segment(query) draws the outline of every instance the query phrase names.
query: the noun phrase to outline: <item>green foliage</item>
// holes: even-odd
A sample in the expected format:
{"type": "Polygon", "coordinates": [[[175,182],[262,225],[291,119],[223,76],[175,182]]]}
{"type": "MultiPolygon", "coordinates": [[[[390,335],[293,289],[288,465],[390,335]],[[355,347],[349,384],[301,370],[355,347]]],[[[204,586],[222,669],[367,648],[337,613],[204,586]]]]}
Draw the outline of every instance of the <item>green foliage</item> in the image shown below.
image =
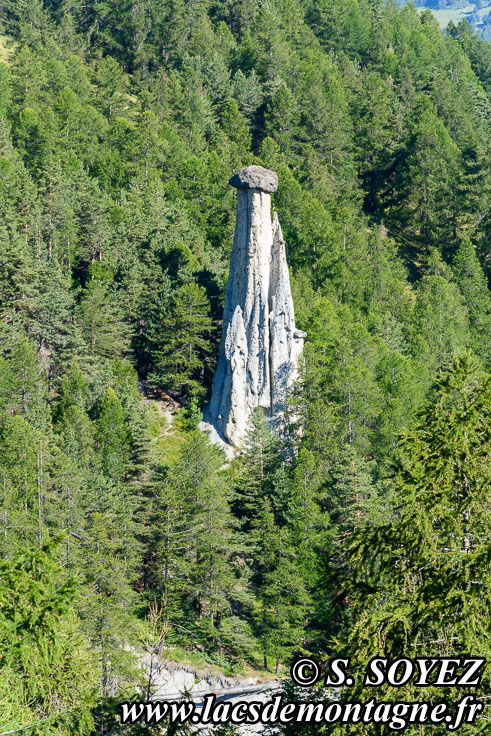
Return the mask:
{"type": "Polygon", "coordinates": [[[83,293],[79,309],[79,321],[81,329],[86,338],[92,353],[105,357],[121,356],[128,348],[128,329],[121,319],[121,312],[117,300],[111,300],[106,274],[103,270],[100,277],[92,275],[98,270],[92,266],[91,271],[92,277],[83,293]]]}
{"type": "Polygon", "coordinates": [[[305,584],[299,570],[294,549],[287,528],[277,526],[267,498],[261,505],[254,527],[254,535],[257,547],[255,564],[259,579],[255,618],[264,655],[264,667],[268,665],[267,656],[274,657],[277,675],[281,661],[287,658],[292,648],[301,638],[306,617],[306,607],[309,600],[305,584]]]}
{"type": "Polygon", "coordinates": [[[412,241],[418,243],[418,248],[423,252],[437,243],[444,244],[446,250],[452,243],[451,225],[454,214],[452,183],[455,179],[458,151],[442,121],[438,119],[427,97],[421,96],[414,106],[410,123],[410,137],[406,144],[405,155],[406,159],[399,187],[401,203],[395,210],[395,216],[408,223],[410,232],[405,235],[412,241]]]}
{"type": "Polygon", "coordinates": [[[467,312],[457,288],[442,276],[437,274],[424,277],[420,283],[415,311],[418,339],[425,341],[427,346],[433,346],[430,350],[423,348],[426,353],[426,358],[429,365],[440,366],[448,364],[454,352],[468,344],[467,312]]]}
{"type": "Polygon", "coordinates": [[[162,342],[158,358],[158,374],[151,379],[154,384],[161,383],[166,389],[186,393],[190,391],[204,393],[203,385],[206,363],[209,359],[211,351],[210,334],[213,327],[209,312],[209,305],[204,288],[193,282],[184,284],[175,292],[171,312],[165,321],[162,333],[162,342]]]}
{"type": "Polygon", "coordinates": [[[461,243],[456,253],[453,263],[453,271],[455,279],[463,295],[468,312],[471,334],[471,344],[475,352],[479,355],[489,364],[489,356],[488,352],[489,342],[486,337],[490,333],[491,308],[489,292],[487,288],[487,284],[474,248],[470,240],[466,238],[461,243]]]}
{"type": "Polygon", "coordinates": [[[489,48],[464,21],[442,33],[429,12],[368,0],[287,0],[267,3],[221,0],[129,3],[10,0],[2,5],[4,64],[0,65],[0,540],[1,575],[22,592],[19,611],[52,609],[29,662],[4,626],[2,648],[10,663],[0,679],[0,701],[8,726],[24,726],[67,703],[80,721],[56,719],[36,728],[39,734],[90,732],[89,691],[98,690],[93,722],[100,736],[116,731],[114,704],[142,683],[132,653],[149,631],[149,607],[157,605],[163,629],[152,633],[152,652],[180,645],[226,668],[260,664],[260,654],[281,673],[295,651],[332,649],[335,635],[352,651],[369,651],[380,623],[395,653],[405,625],[411,646],[456,635],[472,647],[482,611],[467,580],[478,580],[483,526],[489,522],[475,491],[465,509],[452,489],[464,476],[479,486],[480,373],[459,357],[451,377],[440,379],[438,400],[422,417],[429,427],[406,434],[439,371],[467,347],[488,364],[489,299],[485,278],[489,268],[489,48]],[[253,162],[277,170],[280,186],[272,201],[284,230],[298,325],[308,331],[301,380],[290,398],[288,430],[280,443],[261,409],[254,413],[244,450],[230,465],[197,429],[216,361],[235,214],[235,196],[227,182],[234,171],[253,162]],[[472,621],[467,635],[460,617],[448,622],[441,591],[472,621]],[[337,572],[353,581],[347,600],[336,600],[332,582],[337,572]],[[372,559],[374,591],[361,593],[362,569],[372,559]],[[450,533],[470,540],[467,552],[443,540],[450,533]],[[73,574],[78,594],[71,603],[62,586],[73,574]],[[462,515],[470,511],[478,536],[467,534],[462,515]],[[403,452],[392,480],[386,471],[394,453],[403,452]],[[44,552],[47,539],[62,534],[57,551],[44,552]],[[24,673],[39,665],[40,679],[27,683],[24,673]],[[349,552],[346,538],[367,541],[349,552]],[[440,468],[438,454],[456,459],[440,468]],[[461,410],[465,395],[476,400],[461,410]],[[420,560],[428,574],[415,573],[420,560]]]}
{"type": "Polygon", "coordinates": [[[224,648],[236,657],[246,644],[240,642],[246,635],[239,624],[229,621],[222,638],[222,618],[230,615],[233,602],[246,601],[243,561],[241,563],[242,541],[238,535],[230,509],[230,488],[226,475],[219,470],[223,459],[219,450],[211,445],[201,432],[194,430],[189,435],[174,466],[160,478],[157,469],[154,483],[158,510],[158,531],[155,547],[157,551],[156,586],[160,593],[161,607],[164,630],[181,637],[180,621],[184,610],[187,614],[188,625],[193,624],[196,637],[205,637],[210,646],[224,648]]]}
{"type": "Polygon", "coordinates": [[[108,388],[107,392],[100,405],[96,431],[96,436],[101,456],[103,471],[110,477],[116,480],[121,478],[124,472],[128,453],[128,444],[124,422],[124,413],[120,402],[112,389],[108,388]]]}
{"type": "Polygon", "coordinates": [[[87,641],[79,631],[73,605],[75,592],[73,579],[68,579],[56,561],[56,544],[52,541],[37,551],[19,550],[14,560],[0,562],[0,640],[1,644],[0,709],[2,727],[7,730],[28,728],[31,733],[42,735],[67,736],[76,730],[81,734],[91,734],[93,724],[91,709],[95,702],[94,660],[87,641]]]}
{"type": "MultiPolygon", "coordinates": [[[[402,656],[456,656],[473,650],[488,657],[489,647],[486,623],[490,592],[487,531],[489,527],[489,415],[490,405],[489,376],[482,373],[469,354],[455,358],[450,371],[441,374],[434,388],[433,396],[420,413],[418,424],[403,439],[393,472],[394,493],[394,517],[376,528],[364,524],[352,536],[348,559],[353,571],[343,584],[342,596],[349,595],[350,604],[339,640],[340,649],[352,654],[354,671],[363,669],[369,659],[377,654],[391,658],[402,656]]],[[[400,689],[400,697],[410,701],[416,696],[411,683],[400,689]]],[[[482,721],[472,726],[463,726],[464,732],[485,733],[486,724],[482,721]]],[[[445,697],[452,703],[461,696],[449,687],[445,697]]],[[[485,676],[476,696],[489,687],[485,676]]],[[[360,676],[356,693],[364,699],[360,676]]],[[[430,687],[428,695],[437,691],[430,687]]]]}
{"type": "Polygon", "coordinates": [[[256,515],[258,507],[264,498],[269,497],[273,494],[276,475],[279,465],[279,442],[274,432],[268,423],[263,408],[259,406],[251,415],[250,425],[245,438],[244,447],[238,459],[238,472],[236,494],[234,502],[234,510],[244,526],[248,529],[252,518],[256,515]]]}

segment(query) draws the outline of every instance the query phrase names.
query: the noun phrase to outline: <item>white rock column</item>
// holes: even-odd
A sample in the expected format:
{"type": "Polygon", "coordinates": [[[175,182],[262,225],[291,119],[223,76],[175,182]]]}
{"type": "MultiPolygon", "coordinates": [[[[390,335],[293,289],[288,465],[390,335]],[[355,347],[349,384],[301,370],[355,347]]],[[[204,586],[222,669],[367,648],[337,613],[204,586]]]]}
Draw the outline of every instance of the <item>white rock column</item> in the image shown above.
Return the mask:
{"type": "Polygon", "coordinates": [[[273,222],[273,243],[270,276],[270,342],[271,414],[272,418],[281,423],[281,417],[285,411],[288,391],[293,382],[298,378],[298,364],[303,348],[304,340],[306,333],[296,328],[293,303],[291,293],[284,241],[278,217],[275,212],[273,222]]]}
{"type": "Polygon", "coordinates": [[[205,421],[213,427],[221,438],[234,447],[241,447],[251,413],[259,405],[272,417],[282,413],[288,388],[297,375],[298,358],[302,351],[305,334],[295,328],[293,307],[283,238],[277,217],[271,222],[271,194],[279,187],[276,173],[258,166],[249,166],[231,177],[230,184],[238,188],[236,225],[224,309],[223,326],[219,360],[213,382],[211,402],[205,411],[205,421]]]}

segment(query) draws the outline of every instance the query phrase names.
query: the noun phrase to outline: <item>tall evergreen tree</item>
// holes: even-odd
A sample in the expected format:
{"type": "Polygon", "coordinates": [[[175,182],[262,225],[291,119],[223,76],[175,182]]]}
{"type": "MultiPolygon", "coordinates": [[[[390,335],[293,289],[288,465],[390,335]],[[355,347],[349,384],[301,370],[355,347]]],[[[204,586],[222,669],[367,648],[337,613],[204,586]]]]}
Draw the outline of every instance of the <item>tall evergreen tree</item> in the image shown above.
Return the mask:
{"type": "Polygon", "coordinates": [[[152,383],[161,384],[166,388],[182,393],[188,393],[191,389],[203,393],[203,384],[206,364],[211,350],[210,338],[212,326],[205,290],[193,281],[182,285],[174,295],[171,313],[164,317],[164,329],[161,336],[162,340],[158,353],[158,373],[150,379],[152,383]]]}
{"type": "MultiPolygon", "coordinates": [[[[259,649],[284,665],[298,646],[318,651],[331,647],[334,629],[345,638],[376,630],[374,621],[402,591],[401,621],[425,644],[415,621],[420,610],[432,642],[458,635],[432,603],[439,597],[435,559],[450,600],[455,601],[449,568],[431,530],[458,535],[459,497],[448,489],[432,520],[428,491],[415,496],[385,475],[387,459],[404,435],[439,368],[466,345],[487,362],[488,301],[483,276],[489,265],[489,47],[464,22],[442,33],[431,12],[368,0],[194,1],[110,3],[88,0],[78,6],[66,0],[4,0],[0,58],[0,557],[13,566],[21,590],[28,580],[14,567],[53,536],[65,535],[55,553],[66,571],[47,563],[40,598],[57,597],[58,582],[73,573],[79,593],[75,604],[93,652],[99,699],[94,715],[99,734],[118,732],[113,705],[139,681],[131,664],[150,606],[158,608],[166,628],[163,640],[152,633],[153,650],[178,642],[232,668],[242,659],[257,666],[259,649]],[[276,170],[281,183],[273,201],[284,229],[297,321],[307,332],[301,383],[292,394],[291,431],[280,447],[259,409],[244,451],[230,465],[195,429],[213,372],[235,217],[235,195],[227,183],[231,173],[252,162],[276,170]],[[377,599],[362,598],[358,582],[338,605],[332,594],[332,573],[359,575],[361,560],[374,559],[377,599]],[[380,543],[401,517],[414,532],[406,550],[380,552],[380,543]],[[367,519],[366,549],[348,554],[344,538],[359,537],[367,519]],[[392,488],[415,504],[412,517],[401,500],[393,517],[392,488]],[[177,418],[162,389],[186,404],[177,418]],[[421,543],[422,569],[417,568],[412,538],[421,543]],[[352,630],[338,628],[344,613],[352,630]],[[391,588],[388,559],[396,570],[391,588]],[[408,575],[400,584],[402,560],[408,575]]],[[[0,680],[0,700],[15,728],[32,725],[30,704],[20,703],[27,689],[14,687],[21,660],[15,659],[16,674],[0,680]]],[[[53,663],[61,646],[70,683],[71,602],[53,628],[53,663]]],[[[462,421],[462,445],[452,444],[459,465],[467,436],[464,410],[439,414],[444,432],[462,421]]],[[[429,452],[422,428],[415,430],[421,455],[429,452]]],[[[53,673],[59,704],[71,702],[53,673]]],[[[438,463],[434,456],[418,475],[418,484],[438,463]]],[[[481,578],[470,571],[468,596],[481,578]]],[[[33,706],[44,715],[47,703],[38,698],[33,706]]]]}
{"type": "Polygon", "coordinates": [[[427,97],[422,95],[416,104],[410,127],[410,136],[406,146],[404,165],[401,171],[399,190],[399,202],[394,209],[394,217],[404,239],[414,251],[424,253],[438,244],[445,245],[446,253],[455,241],[455,207],[452,183],[457,170],[458,149],[427,97]]]}
{"type": "Polygon", "coordinates": [[[125,471],[129,450],[127,433],[124,420],[124,413],[120,402],[112,388],[108,388],[105,396],[101,402],[96,427],[96,437],[101,458],[103,472],[115,480],[121,479],[125,471]]]}
{"type": "Polygon", "coordinates": [[[488,353],[489,345],[487,338],[491,329],[491,302],[485,278],[474,248],[469,239],[465,238],[461,243],[456,253],[453,263],[453,272],[458,286],[464,297],[464,301],[467,308],[472,336],[472,346],[476,353],[482,356],[487,364],[491,358],[488,353]]]}
{"type": "Polygon", "coordinates": [[[275,522],[270,503],[267,498],[262,501],[254,526],[254,535],[257,547],[256,556],[258,593],[255,616],[264,656],[264,667],[268,668],[268,656],[272,656],[275,663],[275,673],[279,674],[280,664],[291,656],[292,649],[299,645],[307,617],[308,596],[292,544],[288,528],[278,526],[275,522]]]}
{"type": "Polygon", "coordinates": [[[280,462],[279,451],[279,442],[266,418],[263,408],[259,407],[251,414],[250,425],[245,438],[244,446],[238,461],[238,473],[234,503],[234,509],[242,524],[244,529],[249,529],[258,507],[264,498],[269,497],[273,494],[276,475],[280,462]]]}
{"type": "Polygon", "coordinates": [[[28,730],[38,735],[50,733],[56,736],[68,736],[76,731],[82,735],[88,736],[92,733],[93,723],[91,710],[95,702],[94,659],[74,611],[75,586],[73,580],[68,581],[56,561],[56,545],[52,542],[35,552],[24,550],[17,553],[14,560],[0,562],[0,639],[1,643],[0,708],[2,727],[7,730],[28,730]]]}
{"type": "MultiPolygon", "coordinates": [[[[367,661],[377,654],[391,658],[403,656],[458,656],[473,650],[486,657],[489,650],[486,622],[490,592],[487,531],[489,527],[489,418],[490,403],[489,376],[481,372],[469,354],[455,359],[450,370],[439,375],[432,398],[423,409],[416,427],[405,436],[394,466],[395,511],[393,518],[376,528],[362,526],[353,534],[349,557],[352,573],[341,585],[343,597],[348,595],[350,603],[337,651],[350,652],[354,672],[365,669],[367,661]]],[[[462,725],[463,733],[485,733],[485,720],[478,720],[474,725],[462,725]]],[[[417,695],[412,682],[399,689],[399,697],[409,701],[417,695]]],[[[355,691],[349,690],[350,701],[354,692],[364,699],[362,678],[358,677],[355,691]]],[[[461,696],[457,691],[449,689],[445,698],[454,704],[461,696]]],[[[489,675],[485,675],[475,695],[486,692],[489,675]]],[[[430,685],[426,694],[440,697],[438,689],[430,685]]],[[[445,733],[445,724],[437,732],[445,733]]]]}
{"type": "Polygon", "coordinates": [[[434,274],[426,276],[420,281],[415,310],[415,318],[417,329],[416,341],[424,352],[426,361],[434,370],[449,364],[454,352],[468,345],[468,314],[460,292],[457,287],[443,276],[434,274]]]}

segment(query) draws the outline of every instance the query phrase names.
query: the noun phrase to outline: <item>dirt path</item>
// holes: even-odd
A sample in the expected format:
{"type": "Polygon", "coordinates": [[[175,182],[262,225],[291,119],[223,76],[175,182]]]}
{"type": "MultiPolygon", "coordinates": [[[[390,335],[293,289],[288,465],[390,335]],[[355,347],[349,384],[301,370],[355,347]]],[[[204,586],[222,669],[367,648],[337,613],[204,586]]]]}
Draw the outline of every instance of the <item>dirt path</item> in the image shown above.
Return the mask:
{"type": "Polygon", "coordinates": [[[165,418],[166,423],[162,430],[161,434],[166,435],[171,432],[173,425],[176,411],[180,408],[180,404],[165,392],[149,389],[145,381],[139,379],[138,384],[139,390],[142,395],[144,403],[149,405],[155,407],[159,415],[165,418]]]}

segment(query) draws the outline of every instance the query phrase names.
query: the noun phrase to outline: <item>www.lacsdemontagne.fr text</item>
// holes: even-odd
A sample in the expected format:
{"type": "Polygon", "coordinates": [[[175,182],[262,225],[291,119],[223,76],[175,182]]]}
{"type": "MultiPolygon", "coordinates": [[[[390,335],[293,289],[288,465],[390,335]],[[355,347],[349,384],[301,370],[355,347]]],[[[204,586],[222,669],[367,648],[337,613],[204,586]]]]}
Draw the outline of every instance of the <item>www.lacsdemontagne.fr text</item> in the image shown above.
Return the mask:
{"type": "Polygon", "coordinates": [[[211,694],[206,696],[199,705],[191,701],[124,702],[120,704],[120,716],[122,724],[142,721],[148,724],[166,720],[170,723],[209,726],[222,724],[251,725],[260,723],[266,725],[296,723],[384,723],[393,731],[402,730],[410,724],[433,724],[444,723],[449,731],[456,731],[463,723],[473,723],[485,706],[472,695],[466,695],[452,708],[445,702],[378,702],[373,698],[363,703],[357,702],[346,703],[332,702],[286,702],[281,694],[266,702],[252,701],[216,702],[216,696],[211,694]]]}

